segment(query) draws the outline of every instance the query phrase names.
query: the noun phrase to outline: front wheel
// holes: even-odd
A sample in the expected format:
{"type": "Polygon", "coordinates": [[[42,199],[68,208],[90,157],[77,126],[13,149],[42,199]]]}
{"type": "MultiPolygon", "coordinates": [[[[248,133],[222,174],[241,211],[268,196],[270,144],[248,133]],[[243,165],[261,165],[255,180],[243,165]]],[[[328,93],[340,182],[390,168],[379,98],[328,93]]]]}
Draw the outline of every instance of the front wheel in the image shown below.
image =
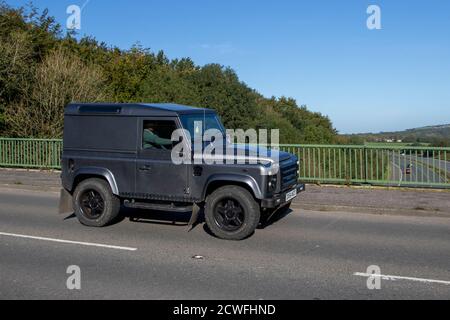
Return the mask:
{"type": "Polygon", "coordinates": [[[103,227],[109,225],[116,219],[120,211],[120,199],[113,195],[110,187],[108,183],[101,179],[93,178],[81,182],[76,188],[73,197],[75,213],[79,221],[84,225],[92,227],[103,227]]]}
{"type": "Polygon", "coordinates": [[[206,224],[214,235],[222,239],[229,240],[241,240],[246,238],[253,234],[260,221],[260,208],[250,192],[243,188],[238,186],[227,186],[218,189],[209,196],[206,201],[205,212],[205,216],[206,224]]]}

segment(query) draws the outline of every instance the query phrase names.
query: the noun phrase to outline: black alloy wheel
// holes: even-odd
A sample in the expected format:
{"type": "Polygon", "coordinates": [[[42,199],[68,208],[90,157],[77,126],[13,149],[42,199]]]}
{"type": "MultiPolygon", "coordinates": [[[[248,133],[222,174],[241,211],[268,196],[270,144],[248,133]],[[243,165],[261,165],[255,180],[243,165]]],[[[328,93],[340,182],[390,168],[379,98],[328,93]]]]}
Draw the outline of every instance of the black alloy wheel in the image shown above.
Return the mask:
{"type": "Polygon", "coordinates": [[[80,200],[80,207],[83,213],[88,219],[92,219],[94,220],[99,218],[104,212],[105,205],[104,200],[100,194],[100,193],[95,190],[87,190],[81,195],[80,200]]]}
{"type": "Polygon", "coordinates": [[[245,218],[245,212],[243,208],[236,199],[229,198],[225,198],[218,202],[214,210],[214,215],[215,223],[222,229],[229,232],[233,232],[239,230],[243,225],[245,218]]]}

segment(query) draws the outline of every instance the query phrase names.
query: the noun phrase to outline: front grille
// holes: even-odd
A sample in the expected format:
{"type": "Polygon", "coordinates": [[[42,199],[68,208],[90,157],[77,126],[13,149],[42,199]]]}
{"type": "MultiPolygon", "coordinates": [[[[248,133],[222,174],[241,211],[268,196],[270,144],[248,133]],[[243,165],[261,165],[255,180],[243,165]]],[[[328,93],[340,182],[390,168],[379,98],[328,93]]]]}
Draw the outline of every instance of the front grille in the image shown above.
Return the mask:
{"type": "Polygon", "coordinates": [[[292,157],[280,163],[281,183],[281,192],[283,192],[296,185],[298,181],[298,173],[299,167],[297,163],[297,161],[298,161],[296,157],[292,157]]]}

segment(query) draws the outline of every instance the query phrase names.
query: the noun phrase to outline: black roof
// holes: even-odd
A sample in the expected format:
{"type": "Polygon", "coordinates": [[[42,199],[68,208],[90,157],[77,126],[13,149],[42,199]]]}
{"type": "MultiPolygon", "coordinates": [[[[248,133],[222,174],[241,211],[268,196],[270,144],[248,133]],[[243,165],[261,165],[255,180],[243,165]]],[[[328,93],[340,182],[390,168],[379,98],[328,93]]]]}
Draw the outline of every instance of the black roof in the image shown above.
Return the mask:
{"type": "Polygon", "coordinates": [[[175,116],[179,114],[212,113],[215,110],[183,105],[166,103],[70,103],[65,110],[65,115],[82,115],[97,114],[114,115],[137,116],[175,116]]]}

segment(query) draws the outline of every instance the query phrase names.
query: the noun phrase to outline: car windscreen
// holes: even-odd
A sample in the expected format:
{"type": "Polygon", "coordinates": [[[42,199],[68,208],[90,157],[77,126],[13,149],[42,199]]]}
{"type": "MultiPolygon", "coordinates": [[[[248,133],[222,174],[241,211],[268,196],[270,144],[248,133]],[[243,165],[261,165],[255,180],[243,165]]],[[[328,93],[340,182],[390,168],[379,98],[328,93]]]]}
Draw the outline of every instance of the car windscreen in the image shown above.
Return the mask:
{"type": "Polygon", "coordinates": [[[221,122],[216,114],[212,113],[205,113],[203,114],[191,114],[183,115],[180,117],[184,129],[188,130],[192,139],[194,140],[195,134],[204,134],[207,130],[214,129],[218,130],[223,133],[225,138],[225,130],[221,122]]]}

